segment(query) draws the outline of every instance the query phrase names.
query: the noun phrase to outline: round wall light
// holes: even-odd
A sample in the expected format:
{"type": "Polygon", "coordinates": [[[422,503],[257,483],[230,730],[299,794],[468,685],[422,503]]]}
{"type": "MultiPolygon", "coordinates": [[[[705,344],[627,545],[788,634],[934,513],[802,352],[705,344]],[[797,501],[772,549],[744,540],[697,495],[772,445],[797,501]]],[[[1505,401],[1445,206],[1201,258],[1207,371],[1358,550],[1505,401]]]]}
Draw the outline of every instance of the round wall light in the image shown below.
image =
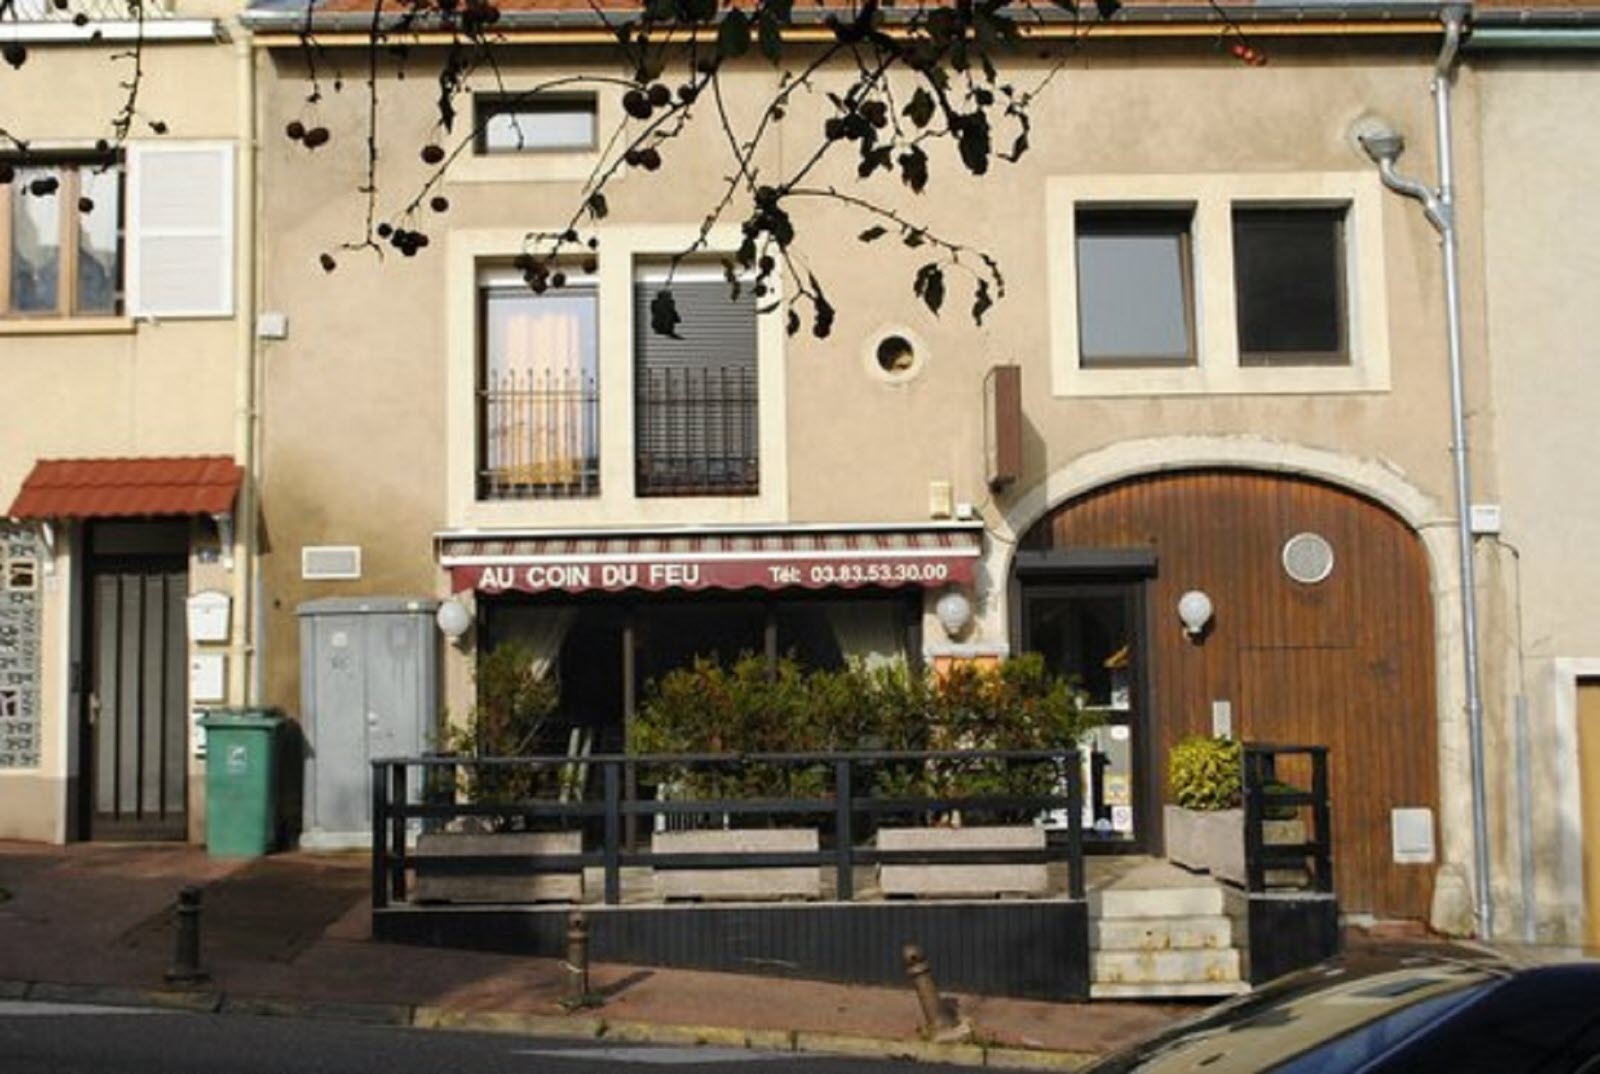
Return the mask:
{"type": "Polygon", "coordinates": [[[1214,610],[1211,598],[1202,590],[1191,590],[1184,593],[1180,598],[1177,605],[1177,611],[1185,632],[1192,638],[1196,638],[1202,633],[1213,617],[1214,610]]]}
{"type": "Polygon", "coordinates": [[[960,635],[972,620],[973,610],[970,599],[958,589],[950,589],[940,596],[935,605],[935,614],[946,634],[953,639],[960,635]]]}
{"type": "Polygon", "coordinates": [[[461,602],[453,597],[440,603],[436,613],[436,623],[441,632],[449,639],[456,640],[465,635],[472,625],[472,616],[461,602]]]}

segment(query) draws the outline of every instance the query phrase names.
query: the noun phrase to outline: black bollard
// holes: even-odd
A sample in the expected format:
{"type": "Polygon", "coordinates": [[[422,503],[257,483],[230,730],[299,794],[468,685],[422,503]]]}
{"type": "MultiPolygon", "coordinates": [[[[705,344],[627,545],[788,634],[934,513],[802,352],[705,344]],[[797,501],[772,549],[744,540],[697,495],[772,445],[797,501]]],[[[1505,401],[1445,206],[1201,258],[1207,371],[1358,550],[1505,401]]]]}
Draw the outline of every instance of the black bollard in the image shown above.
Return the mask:
{"type": "Polygon", "coordinates": [[[176,914],[175,954],[173,966],[164,975],[167,982],[176,984],[195,983],[207,980],[209,975],[200,966],[200,924],[202,889],[196,886],[185,886],[179,893],[176,914]]]}
{"type": "Polygon", "coordinates": [[[563,967],[567,975],[566,994],[560,1004],[569,1010],[598,1006],[603,1000],[590,989],[589,960],[590,925],[586,914],[576,909],[568,915],[567,952],[563,967]]]}

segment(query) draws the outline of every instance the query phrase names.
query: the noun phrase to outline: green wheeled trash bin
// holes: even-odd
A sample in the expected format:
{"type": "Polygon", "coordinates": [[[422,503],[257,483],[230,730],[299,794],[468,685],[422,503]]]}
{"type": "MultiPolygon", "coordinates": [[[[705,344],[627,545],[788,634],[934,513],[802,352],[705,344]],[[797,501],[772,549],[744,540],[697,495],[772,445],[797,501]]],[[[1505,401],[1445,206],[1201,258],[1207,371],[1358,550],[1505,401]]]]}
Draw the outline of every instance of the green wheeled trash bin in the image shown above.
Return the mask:
{"type": "Polygon", "coordinates": [[[215,856],[246,857],[264,855],[272,849],[276,827],[278,750],[283,717],[277,711],[257,709],[229,709],[212,711],[199,721],[206,733],[206,841],[209,853],[215,856]]]}

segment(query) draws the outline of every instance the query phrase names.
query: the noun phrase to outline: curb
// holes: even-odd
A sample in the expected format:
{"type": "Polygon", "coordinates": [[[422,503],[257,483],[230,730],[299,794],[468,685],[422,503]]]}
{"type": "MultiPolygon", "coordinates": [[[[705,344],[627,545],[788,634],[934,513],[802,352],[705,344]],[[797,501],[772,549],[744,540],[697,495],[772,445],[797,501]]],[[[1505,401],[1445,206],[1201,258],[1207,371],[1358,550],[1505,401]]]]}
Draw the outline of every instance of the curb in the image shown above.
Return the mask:
{"type": "Polygon", "coordinates": [[[208,990],[143,989],[97,985],[0,979],[0,999],[155,1008],[193,1013],[302,1018],[444,1031],[518,1034],[565,1040],[601,1040],[645,1044],[739,1048],[762,1051],[905,1060],[930,1064],[954,1064],[1012,1070],[1078,1070],[1101,1057],[1091,1053],[968,1043],[953,1044],[807,1031],[789,1031],[607,1020],[592,1014],[581,1016],[545,1015],[503,1011],[465,1011],[439,1007],[329,1000],[306,1001],[260,996],[235,996],[208,990]]]}

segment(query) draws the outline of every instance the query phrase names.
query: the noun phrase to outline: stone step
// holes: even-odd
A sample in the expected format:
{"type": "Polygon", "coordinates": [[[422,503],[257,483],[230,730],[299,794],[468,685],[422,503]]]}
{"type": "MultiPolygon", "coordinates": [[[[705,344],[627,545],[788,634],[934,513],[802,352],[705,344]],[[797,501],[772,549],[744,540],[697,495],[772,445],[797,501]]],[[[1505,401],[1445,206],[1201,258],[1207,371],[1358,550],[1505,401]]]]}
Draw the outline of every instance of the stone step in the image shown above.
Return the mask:
{"type": "Polygon", "coordinates": [[[1090,949],[1108,951],[1132,951],[1222,949],[1231,947],[1233,941],[1232,924],[1229,918],[1220,915],[1179,918],[1110,918],[1090,921],[1090,949]]]}
{"type": "Polygon", "coordinates": [[[1203,998],[1221,997],[1241,994],[1250,990],[1250,985],[1240,982],[1210,982],[1199,984],[1090,984],[1090,999],[1127,1000],[1203,998]]]}
{"type": "Polygon", "coordinates": [[[1232,984],[1241,980],[1240,952],[1233,948],[1213,950],[1099,951],[1091,954],[1091,983],[1098,984],[1156,985],[1181,984],[1232,984]]]}
{"type": "Polygon", "coordinates": [[[1224,914],[1224,893],[1220,885],[1208,884],[1192,886],[1171,886],[1144,888],[1115,887],[1089,893],[1088,908],[1091,919],[1215,917],[1224,914]]]}

